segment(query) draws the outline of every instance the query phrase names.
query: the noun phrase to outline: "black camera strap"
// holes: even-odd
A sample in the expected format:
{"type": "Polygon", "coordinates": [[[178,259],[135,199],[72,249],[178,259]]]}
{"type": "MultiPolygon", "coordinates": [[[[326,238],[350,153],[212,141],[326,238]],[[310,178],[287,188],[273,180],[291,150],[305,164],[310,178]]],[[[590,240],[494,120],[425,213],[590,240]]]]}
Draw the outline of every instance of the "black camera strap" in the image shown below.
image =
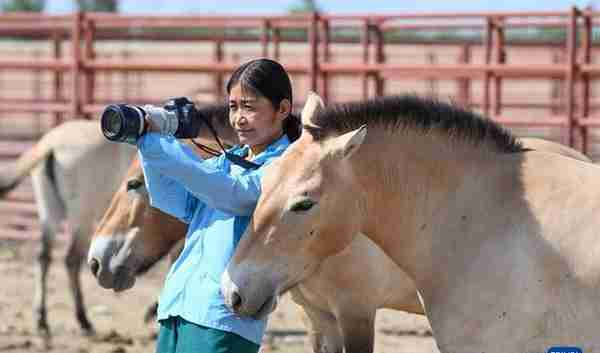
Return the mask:
{"type": "MultiPolygon", "coordinates": [[[[224,146],[219,138],[215,128],[212,125],[212,124],[208,118],[202,114],[198,114],[201,118],[200,120],[206,125],[218,144],[222,151],[222,152],[229,161],[246,169],[257,169],[262,165],[249,161],[242,157],[226,151],[224,146]]],[[[201,144],[191,139],[192,143],[200,149],[205,152],[211,155],[216,156],[222,155],[219,151],[207,146],[201,144]]]]}

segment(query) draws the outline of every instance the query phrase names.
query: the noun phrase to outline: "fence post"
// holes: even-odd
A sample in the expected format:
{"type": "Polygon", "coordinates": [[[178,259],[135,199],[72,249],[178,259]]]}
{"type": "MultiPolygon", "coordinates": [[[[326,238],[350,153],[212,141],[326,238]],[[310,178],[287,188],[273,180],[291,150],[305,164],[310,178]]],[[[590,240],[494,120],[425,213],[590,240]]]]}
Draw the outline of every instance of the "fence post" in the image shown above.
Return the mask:
{"type": "Polygon", "coordinates": [[[384,35],[381,26],[383,24],[379,21],[373,25],[376,26],[373,28],[375,35],[375,60],[378,66],[378,69],[375,77],[376,83],[375,91],[377,96],[383,96],[385,89],[385,81],[384,77],[381,73],[381,65],[385,63],[384,42],[384,35]]]}
{"type": "Polygon", "coordinates": [[[261,36],[262,56],[266,58],[267,57],[269,57],[269,41],[270,33],[269,35],[271,25],[269,20],[264,20],[262,23],[261,29],[262,31],[261,36]]]}
{"type": "Polygon", "coordinates": [[[95,71],[86,64],[95,59],[94,43],[95,35],[95,24],[92,19],[87,18],[85,21],[84,50],[84,65],[83,65],[85,81],[83,102],[85,103],[82,109],[85,119],[91,119],[91,112],[87,109],[94,103],[95,71]]]}
{"type": "MultiPolygon", "coordinates": [[[[330,48],[329,44],[330,38],[330,31],[329,20],[325,18],[320,20],[321,26],[321,40],[322,38],[321,47],[323,56],[322,61],[327,64],[330,60],[330,48]]],[[[326,105],[330,97],[329,94],[329,74],[326,72],[321,72],[321,87],[320,85],[319,93],[323,99],[326,105]]]]}
{"type": "Polygon", "coordinates": [[[575,89],[577,69],[577,20],[579,13],[578,9],[576,7],[572,7],[569,13],[569,18],[567,32],[567,52],[568,56],[567,79],[567,127],[568,131],[567,146],[574,147],[576,118],[575,115],[575,89]]]}
{"type": "MultiPolygon", "coordinates": [[[[499,17],[496,21],[495,25],[494,38],[495,36],[494,44],[496,55],[495,57],[496,63],[501,65],[506,63],[505,40],[505,35],[503,19],[499,17]]],[[[494,108],[493,112],[496,116],[500,114],[502,109],[502,78],[494,74],[494,108]]]]}
{"type": "Polygon", "coordinates": [[[83,18],[84,17],[82,12],[79,11],[74,13],[72,22],[71,33],[72,48],[71,77],[71,108],[72,118],[81,118],[81,107],[80,84],[81,62],[81,50],[80,46],[83,18]]]}
{"type": "MultiPolygon", "coordinates": [[[[33,83],[32,87],[33,99],[38,102],[42,100],[42,71],[39,69],[33,69],[33,83]]],[[[35,128],[37,136],[41,136],[43,132],[42,131],[41,116],[40,112],[34,112],[33,114],[35,121],[35,128]]],[[[32,53],[37,62],[42,55],[39,49],[35,49],[32,53]]]]}
{"type": "MultiPolygon", "coordinates": [[[[593,28],[592,23],[592,16],[587,10],[583,17],[584,23],[584,27],[582,43],[583,43],[583,56],[582,60],[584,64],[591,64],[592,33],[593,28]]],[[[585,119],[589,117],[590,113],[591,86],[590,82],[590,78],[588,74],[581,75],[582,81],[582,95],[583,99],[582,106],[581,119],[585,119]]],[[[579,125],[579,129],[581,137],[581,149],[584,154],[588,154],[588,128],[584,125],[579,125]]]]}
{"type": "MultiPolygon", "coordinates": [[[[223,77],[223,73],[220,71],[214,74],[214,96],[220,101],[222,100],[224,93],[223,77]]],[[[214,53],[215,61],[220,64],[223,62],[224,55],[223,46],[223,42],[222,38],[218,38],[215,44],[215,51],[214,53]]]]}
{"type": "MultiPolygon", "coordinates": [[[[125,102],[130,101],[131,98],[130,93],[130,88],[129,90],[130,82],[129,78],[130,76],[130,71],[126,70],[121,70],[123,71],[120,71],[122,75],[122,90],[123,88],[122,95],[125,102]]],[[[130,57],[130,53],[128,49],[126,48],[121,51],[121,55],[123,60],[123,62],[127,62],[128,58],[130,57]]]]}
{"type": "Polygon", "coordinates": [[[494,27],[493,18],[487,16],[486,21],[485,44],[485,60],[486,68],[484,78],[484,90],[483,105],[482,109],[485,116],[489,116],[490,104],[490,84],[491,74],[490,67],[492,55],[492,47],[493,33],[494,27]]]}
{"type": "Polygon", "coordinates": [[[310,16],[310,20],[308,32],[309,52],[310,57],[309,60],[309,89],[313,91],[317,91],[317,82],[319,74],[318,69],[318,46],[317,48],[318,40],[317,35],[318,27],[317,29],[318,19],[318,12],[313,12],[310,16]]]}
{"type": "MultiPolygon", "coordinates": [[[[470,89],[471,81],[467,76],[466,78],[459,78],[457,81],[458,96],[458,100],[462,106],[466,107],[470,106],[470,89]]],[[[471,61],[471,46],[468,44],[463,44],[461,53],[459,57],[459,64],[469,64],[471,61]]]]}
{"type": "MultiPolygon", "coordinates": [[[[555,115],[562,114],[564,109],[563,105],[564,89],[564,80],[561,78],[552,78],[551,95],[550,99],[551,103],[551,113],[555,115]]],[[[553,51],[552,56],[552,60],[553,64],[564,64],[564,53],[565,49],[562,45],[559,51],[553,51]]]]}
{"type": "MultiPolygon", "coordinates": [[[[368,18],[364,20],[362,27],[361,43],[362,45],[362,62],[364,66],[367,66],[369,62],[370,33],[370,22],[368,18]]],[[[368,98],[369,84],[368,80],[369,74],[363,71],[362,78],[362,97],[364,101],[368,98]]]]}
{"type": "Polygon", "coordinates": [[[280,57],[280,46],[281,32],[279,28],[278,27],[274,27],[272,31],[272,36],[273,48],[274,54],[273,52],[274,58],[275,60],[279,61],[280,57]]]}
{"type": "MultiPolygon", "coordinates": [[[[436,97],[438,92],[438,90],[437,79],[433,77],[429,77],[428,79],[427,77],[427,85],[428,95],[432,97],[436,97]]],[[[437,58],[436,54],[432,51],[430,51],[426,53],[426,60],[427,64],[432,66],[433,68],[437,63],[437,58]]]]}
{"type": "MultiPolygon", "coordinates": [[[[63,75],[61,70],[54,70],[53,73],[53,98],[56,103],[63,101],[62,96],[63,79],[63,75]]],[[[56,60],[60,60],[62,57],[62,33],[56,29],[52,31],[53,53],[53,58],[56,60]]],[[[52,126],[56,126],[63,122],[63,115],[61,112],[55,111],[53,115],[53,119],[52,126]]]]}

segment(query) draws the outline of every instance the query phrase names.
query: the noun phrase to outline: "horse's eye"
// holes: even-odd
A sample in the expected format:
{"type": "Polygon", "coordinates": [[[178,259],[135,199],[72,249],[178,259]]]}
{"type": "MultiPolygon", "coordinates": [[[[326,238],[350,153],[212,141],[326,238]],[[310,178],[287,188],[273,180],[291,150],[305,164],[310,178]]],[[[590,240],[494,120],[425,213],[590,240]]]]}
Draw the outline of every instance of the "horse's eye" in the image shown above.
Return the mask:
{"type": "Polygon", "coordinates": [[[291,208],[291,211],[294,212],[308,211],[309,210],[316,204],[314,201],[307,199],[295,203],[291,208]]]}
{"type": "Polygon", "coordinates": [[[139,180],[134,179],[127,181],[127,185],[126,187],[127,191],[139,189],[143,184],[143,182],[139,180]]]}

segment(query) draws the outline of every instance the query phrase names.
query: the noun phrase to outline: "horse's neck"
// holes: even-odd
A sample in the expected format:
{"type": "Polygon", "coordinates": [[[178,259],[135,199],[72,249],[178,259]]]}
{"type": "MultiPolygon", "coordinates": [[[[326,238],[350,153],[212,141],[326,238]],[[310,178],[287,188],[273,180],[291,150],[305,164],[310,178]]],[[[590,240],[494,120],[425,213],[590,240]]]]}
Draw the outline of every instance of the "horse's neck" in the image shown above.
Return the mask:
{"type": "Polygon", "coordinates": [[[370,131],[370,135],[352,161],[359,182],[365,190],[366,216],[362,231],[367,234],[400,266],[414,278],[419,271],[436,261],[429,258],[438,237],[448,235],[440,233],[449,222],[460,218],[466,207],[477,207],[476,202],[466,206],[463,201],[471,198],[467,193],[471,192],[467,185],[478,187],[479,180],[486,180],[489,173],[494,174],[493,152],[478,150],[474,147],[462,142],[451,142],[433,134],[424,135],[410,132],[387,133],[370,131]]]}

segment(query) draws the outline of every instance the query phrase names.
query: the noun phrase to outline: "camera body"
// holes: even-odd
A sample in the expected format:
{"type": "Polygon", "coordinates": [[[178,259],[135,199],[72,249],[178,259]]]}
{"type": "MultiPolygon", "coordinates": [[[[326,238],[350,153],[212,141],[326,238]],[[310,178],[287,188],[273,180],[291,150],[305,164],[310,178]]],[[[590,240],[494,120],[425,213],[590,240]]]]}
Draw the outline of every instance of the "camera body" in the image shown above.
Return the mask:
{"type": "Polygon", "coordinates": [[[204,119],[189,99],[185,97],[178,97],[168,100],[163,107],[159,107],[151,105],[140,106],[125,104],[112,104],[106,107],[101,116],[101,126],[102,132],[107,139],[116,142],[126,142],[132,144],[136,144],[137,140],[148,131],[149,120],[157,128],[160,133],[167,135],[171,135],[177,138],[193,138],[197,136],[204,119]]]}

